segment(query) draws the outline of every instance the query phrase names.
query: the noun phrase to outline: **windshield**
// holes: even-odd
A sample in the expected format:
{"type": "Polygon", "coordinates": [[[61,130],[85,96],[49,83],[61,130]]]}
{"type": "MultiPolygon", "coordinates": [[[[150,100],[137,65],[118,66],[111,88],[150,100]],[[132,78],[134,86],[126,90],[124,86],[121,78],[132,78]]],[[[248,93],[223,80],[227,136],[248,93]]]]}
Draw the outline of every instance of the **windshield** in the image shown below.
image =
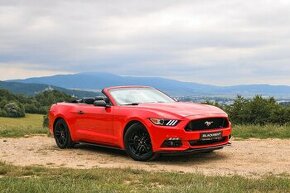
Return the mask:
{"type": "Polygon", "coordinates": [[[109,91],[112,96],[119,105],[136,105],[142,103],[164,103],[175,102],[173,99],[161,92],[155,89],[151,88],[118,88],[116,89],[112,89],[109,91]]]}

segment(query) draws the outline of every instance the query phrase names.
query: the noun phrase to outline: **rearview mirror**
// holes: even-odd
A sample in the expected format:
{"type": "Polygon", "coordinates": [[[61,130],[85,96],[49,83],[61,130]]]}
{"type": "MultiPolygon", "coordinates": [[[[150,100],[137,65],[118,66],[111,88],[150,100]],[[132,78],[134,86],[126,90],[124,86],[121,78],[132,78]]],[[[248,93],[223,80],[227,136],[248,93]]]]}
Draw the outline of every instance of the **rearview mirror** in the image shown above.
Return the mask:
{"type": "Polygon", "coordinates": [[[106,107],[107,108],[111,106],[109,105],[103,100],[96,100],[98,101],[94,101],[94,105],[97,106],[106,107]]]}

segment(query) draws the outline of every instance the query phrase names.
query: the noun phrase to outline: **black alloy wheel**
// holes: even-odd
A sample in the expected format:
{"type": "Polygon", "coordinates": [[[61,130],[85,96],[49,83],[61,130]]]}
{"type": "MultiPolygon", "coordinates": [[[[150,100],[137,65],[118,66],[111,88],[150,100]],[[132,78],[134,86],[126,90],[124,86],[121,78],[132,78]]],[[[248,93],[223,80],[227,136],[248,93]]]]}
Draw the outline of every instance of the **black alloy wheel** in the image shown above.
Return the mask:
{"type": "Polygon", "coordinates": [[[153,159],[154,155],[152,148],[151,140],[149,134],[146,129],[143,125],[139,123],[135,123],[129,127],[125,134],[124,139],[126,151],[129,155],[132,158],[137,161],[147,161],[151,159],[153,159]]]}
{"type": "Polygon", "coordinates": [[[68,127],[66,123],[63,119],[59,119],[55,124],[54,129],[54,136],[57,146],[62,149],[66,148],[70,148],[74,146],[74,144],[71,138],[70,133],[68,127]]]}

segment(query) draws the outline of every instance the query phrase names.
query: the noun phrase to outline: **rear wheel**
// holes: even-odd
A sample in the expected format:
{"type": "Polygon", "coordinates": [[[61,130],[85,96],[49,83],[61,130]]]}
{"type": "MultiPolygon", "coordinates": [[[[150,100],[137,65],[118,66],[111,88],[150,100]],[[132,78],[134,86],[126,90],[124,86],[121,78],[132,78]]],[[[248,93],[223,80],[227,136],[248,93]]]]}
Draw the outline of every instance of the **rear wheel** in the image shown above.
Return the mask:
{"type": "Polygon", "coordinates": [[[154,158],[155,157],[152,148],[151,140],[149,134],[146,129],[143,125],[139,123],[135,123],[129,127],[124,136],[124,140],[126,152],[128,153],[130,157],[137,161],[147,161],[154,158]]]}
{"type": "Polygon", "coordinates": [[[66,123],[63,119],[59,119],[55,124],[54,129],[54,136],[57,146],[62,149],[66,148],[70,148],[74,146],[74,144],[71,138],[70,134],[69,129],[66,123]]]}

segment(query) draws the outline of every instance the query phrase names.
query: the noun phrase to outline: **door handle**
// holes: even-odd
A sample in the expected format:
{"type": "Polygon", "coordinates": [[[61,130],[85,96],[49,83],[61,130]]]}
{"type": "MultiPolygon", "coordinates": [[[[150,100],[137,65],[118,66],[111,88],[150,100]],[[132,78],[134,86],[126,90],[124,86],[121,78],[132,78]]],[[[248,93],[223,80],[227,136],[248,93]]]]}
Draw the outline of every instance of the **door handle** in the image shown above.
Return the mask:
{"type": "Polygon", "coordinates": [[[84,114],[84,112],[80,110],[79,112],[78,110],[78,114],[84,114]]]}

